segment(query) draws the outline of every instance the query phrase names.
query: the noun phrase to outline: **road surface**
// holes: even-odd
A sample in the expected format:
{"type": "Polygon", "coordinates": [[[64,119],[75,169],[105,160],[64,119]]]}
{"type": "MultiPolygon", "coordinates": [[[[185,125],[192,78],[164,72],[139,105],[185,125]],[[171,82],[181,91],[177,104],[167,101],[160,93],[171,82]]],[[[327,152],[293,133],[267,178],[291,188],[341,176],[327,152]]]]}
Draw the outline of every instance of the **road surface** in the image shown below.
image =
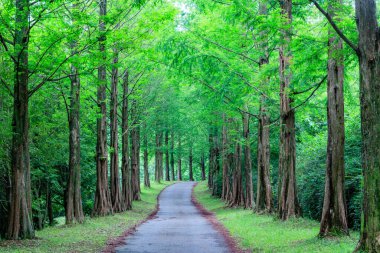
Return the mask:
{"type": "Polygon", "coordinates": [[[137,231],[130,235],[125,240],[126,244],[116,248],[116,253],[229,253],[231,252],[224,238],[198,210],[191,201],[191,193],[194,182],[182,182],[167,187],[161,194],[159,200],[159,209],[156,218],[150,220],[137,227],[137,231]]]}

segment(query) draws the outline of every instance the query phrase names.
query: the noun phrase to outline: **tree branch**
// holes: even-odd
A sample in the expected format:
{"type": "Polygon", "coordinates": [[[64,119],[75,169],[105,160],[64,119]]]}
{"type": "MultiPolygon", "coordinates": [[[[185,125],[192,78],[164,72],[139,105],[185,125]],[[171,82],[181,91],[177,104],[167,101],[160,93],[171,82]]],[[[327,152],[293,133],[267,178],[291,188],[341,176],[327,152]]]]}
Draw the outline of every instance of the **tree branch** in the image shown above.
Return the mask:
{"type": "Polygon", "coordinates": [[[356,54],[359,54],[359,50],[357,46],[344,35],[342,31],[341,31],[333,20],[331,16],[320,6],[316,0],[310,0],[317,8],[327,19],[337,34],[354,50],[356,54]]]}

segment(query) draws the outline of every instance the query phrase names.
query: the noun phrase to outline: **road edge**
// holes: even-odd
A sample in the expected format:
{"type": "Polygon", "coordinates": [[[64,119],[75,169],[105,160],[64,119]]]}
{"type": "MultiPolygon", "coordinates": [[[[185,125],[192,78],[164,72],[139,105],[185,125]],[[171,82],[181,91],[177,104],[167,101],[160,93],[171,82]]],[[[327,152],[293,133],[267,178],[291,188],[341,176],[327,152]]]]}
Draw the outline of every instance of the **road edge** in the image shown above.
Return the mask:
{"type": "Polygon", "coordinates": [[[246,253],[251,252],[248,250],[244,250],[239,247],[238,243],[235,238],[232,237],[230,233],[224,226],[216,217],[214,213],[208,210],[196,199],[194,190],[195,188],[198,184],[198,182],[193,185],[191,195],[191,200],[192,202],[201,214],[204,217],[211,223],[214,228],[215,229],[222,235],[226,242],[232,253],[246,253]]]}
{"type": "Polygon", "coordinates": [[[161,194],[165,189],[177,183],[176,181],[175,183],[167,185],[163,188],[157,196],[156,199],[156,204],[155,208],[147,217],[131,227],[125,231],[119,236],[108,240],[105,247],[101,252],[104,253],[114,253],[116,252],[116,248],[123,245],[126,245],[125,239],[129,236],[133,234],[139,226],[148,221],[154,218],[157,214],[159,210],[159,205],[160,207],[159,200],[161,194]]]}

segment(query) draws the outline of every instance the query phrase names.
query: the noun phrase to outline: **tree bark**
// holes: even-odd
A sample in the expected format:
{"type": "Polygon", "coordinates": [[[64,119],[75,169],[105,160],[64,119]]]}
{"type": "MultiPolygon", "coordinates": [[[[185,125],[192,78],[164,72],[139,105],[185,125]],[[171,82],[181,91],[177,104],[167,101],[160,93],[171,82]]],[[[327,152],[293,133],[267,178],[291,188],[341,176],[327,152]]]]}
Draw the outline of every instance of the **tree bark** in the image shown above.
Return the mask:
{"type": "Polygon", "coordinates": [[[110,111],[110,142],[111,152],[110,156],[111,160],[110,165],[110,173],[111,177],[110,181],[111,187],[111,199],[112,207],[114,212],[119,212],[123,211],[121,200],[120,186],[119,165],[119,156],[118,133],[118,75],[119,75],[117,66],[118,62],[119,53],[116,44],[113,49],[114,53],[112,70],[111,83],[111,88],[110,111]]]}
{"type": "Polygon", "coordinates": [[[359,34],[359,48],[358,52],[359,58],[360,80],[361,125],[362,133],[362,165],[364,181],[363,198],[363,216],[360,243],[361,248],[371,253],[380,252],[380,158],[380,61],[380,38],[376,10],[376,2],[373,0],[356,0],[356,9],[357,23],[359,34]]]}
{"type": "Polygon", "coordinates": [[[193,170],[193,154],[192,147],[190,147],[189,156],[189,179],[190,181],[194,181],[193,170]]]}
{"type": "Polygon", "coordinates": [[[149,168],[148,165],[149,158],[148,155],[148,145],[147,134],[147,130],[145,126],[144,143],[144,186],[150,188],[149,168]]]}
{"type": "Polygon", "coordinates": [[[132,185],[131,183],[132,189],[132,199],[135,200],[141,200],[140,191],[139,165],[139,158],[140,160],[139,153],[139,129],[140,129],[138,120],[137,111],[137,101],[133,99],[132,104],[132,121],[131,138],[131,177],[132,185]]]}
{"type": "Polygon", "coordinates": [[[108,164],[107,140],[106,97],[106,83],[107,85],[106,76],[106,54],[105,45],[106,41],[105,32],[105,18],[107,11],[107,0],[100,0],[99,5],[99,30],[101,34],[99,38],[99,50],[102,56],[102,60],[101,64],[98,68],[98,78],[99,82],[97,94],[97,102],[100,109],[100,116],[97,120],[97,137],[96,158],[97,180],[93,215],[98,216],[103,216],[112,213],[112,207],[109,188],[108,185],[108,164]]]}
{"type": "Polygon", "coordinates": [[[230,152],[229,142],[228,137],[228,127],[227,125],[228,123],[225,117],[225,115],[223,115],[223,119],[222,136],[222,150],[223,148],[222,155],[222,194],[221,198],[226,201],[227,201],[231,190],[230,187],[230,169],[231,161],[233,156],[230,152]]]}
{"type": "Polygon", "coordinates": [[[174,182],[175,180],[175,169],[174,152],[174,134],[172,130],[171,135],[171,140],[170,157],[170,161],[171,173],[171,177],[174,182]]]}
{"type": "Polygon", "coordinates": [[[257,186],[256,207],[256,211],[260,213],[264,212],[268,213],[272,212],[273,205],[272,196],[272,192],[270,180],[270,155],[269,132],[269,126],[270,122],[266,112],[265,103],[265,98],[261,95],[260,109],[260,113],[258,123],[258,142],[257,155],[258,165],[257,186]]]}
{"type": "Polygon", "coordinates": [[[179,137],[178,146],[178,170],[177,168],[178,172],[178,180],[181,181],[182,181],[182,169],[181,164],[182,166],[181,153],[181,137],[179,137]]]}
{"type": "MultiPolygon", "coordinates": [[[[331,28],[329,28],[328,51],[328,64],[327,91],[328,103],[327,107],[328,135],[326,167],[325,187],[323,207],[319,236],[323,237],[332,234],[334,235],[338,233],[348,234],[347,211],[346,206],[344,186],[345,169],[344,166],[344,144],[345,138],[344,115],[344,96],[343,92],[344,72],[344,60],[342,54],[342,41],[331,28]]],[[[331,0],[329,3],[329,12],[330,16],[335,17],[336,5],[340,1],[331,0]]]]}
{"type": "Polygon", "coordinates": [[[166,181],[170,181],[170,174],[169,157],[169,133],[167,130],[165,133],[165,173],[165,179],[166,181]]]}
{"type": "Polygon", "coordinates": [[[201,173],[201,180],[204,181],[206,180],[205,163],[205,156],[203,150],[202,152],[200,163],[201,173]]]}
{"type": "Polygon", "coordinates": [[[162,142],[163,135],[162,131],[158,130],[156,133],[156,142],[155,161],[155,181],[159,183],[160,183],[163,178],[163,161],[162,142]]]}
{"type": "Polygon", "coordinates": [[[7,239],[33,238],[35,236],[32,219],[30,169],[29,140],[29,136],[28,91],[28,61],[29,9],[29,0],[16,0],[15,18],[14,51],[17,62],[15,63],[13,116],[12,129],[11,167],[11,187],[10,202],[9,217],[7,235],[7,239]]]}
{"type": "Polygon", "coordinates": [[[295,171],[296,167],[296,152],[295,129],[295,111],[291,106],[293,99],[289,96],[289,92],[292,75],[290,67],[290,62],[292,55],[290,48],[291,37],[292,11],[292,0],[285,0],[280,2],[284,28],[282,30],[282,38],[284,41],[280,46],[279,52],[280,66],[280,122],[281,126],[280,131],[280,146],[279,169],[279,192],[278,211],[280,219],[285,220],[292,217],[297,217],[301,215],[301,210],[298,202],[295,171]]]}
{"type": "Polygon", "coordinates": [[[129,87],[128,89],[129,81],[128,79],[129,75],[127,69],[123,76],[123,92],[122,115],[122,165],[121,169],[122,175],[122,193],[121,191],[122,209],[125,210],[130,210],[132,207],[132,200],[131,177],[131,173],[129,155],[129,136],[128,131],[129,133],[128,118],[129,115],[128,110],[128,103],[129,87]]]}
{"type": "Polygon", "coordinates": [[[66,224],[81,223],[84,221],[84,216],[82,207],[81,188],[81,184],[80,149],[80,122],[79,124],[80,116],[80,81],[77,69],[73,64],[71,67],[71,74],[70,79],[71,83],[70,94],[70,105],[68,114],[69,120],[69,175],[66,193],[66,206],[65,210],[66,218],[66,224]]]}
{"type": "MultiPolygon", "coordinates": [[[[244,157],[245,165],[244,163],[245,173],[245,208],[253,208],[255,205],[253,197],[253,190],[252,171],[251,150],[251,146],[249,132],[249,114],[247,113],[243,113],[243,127],[244,149],[244,157]]],[[[248,106],[244,109],[248,110],[248,106]]]]}
{"type": "Polygon", "coordinates": [[[240,143],[236,143],[235,146],[235,151],[233,155],[233,162],[232,166],[233,174],[232,180],[231,193],[228,202],[229,200],[229,206],[231,207],[244,205],[245,199],[244,201],[244,196],[242,180],[241,165],[241,147],[240,143]]]}

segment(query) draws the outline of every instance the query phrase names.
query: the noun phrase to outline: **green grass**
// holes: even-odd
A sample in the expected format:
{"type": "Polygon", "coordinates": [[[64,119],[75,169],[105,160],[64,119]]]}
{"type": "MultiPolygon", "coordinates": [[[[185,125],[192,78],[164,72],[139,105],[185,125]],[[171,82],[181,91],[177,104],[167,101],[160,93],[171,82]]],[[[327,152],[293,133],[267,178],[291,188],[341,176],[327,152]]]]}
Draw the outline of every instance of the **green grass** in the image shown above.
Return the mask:
{"type": "Polygon", "coordinates": [[[323,253],[347,253],[351,253],[355,248],[358,238],[358,233],[353,232],[350,237],[346,237],[323,239],[316,238],[320,227],[318,222],[307,219],[295,219],[284,222],[275,219],[274,216],[253,214],[252,210],[245,210],[241,208],[225,208],[224,202],[217,198],[211,196],[205,182],[199,184],[195,189],[195,195],[198,201],[207,209],[215,213],[216,217],[230,232],[233,237],[236,238],[240,246],[245,249],[249,249],[253,252],[273,252],[310,253],[314,252],[323,253]]]}
{"type": "Polygon", "coordinates": [[[78,224],[69,226],[63,225],[48,227],[40,231],[35,232],[37,239],[33,240],[7,241],[0,241],[0,252],[8,252],[12,253],[19,252],[34,252],[42,253],[47,252],[51,253],[66,252],[100,252],[105,246],[107,241],[120,235],[126,230],[136,224],[140,221],[145,219],[155,208],[157,196],[165,186],[171,184],[164,182],[161,184],[153,183],[150,189],[142,187],[142,194],[141,192],[142,201],[137,201],[133,202],[133,209],[129,211],[122,213],[104,217],[92,218],[86,218],[84,224],[78,224]]]}

